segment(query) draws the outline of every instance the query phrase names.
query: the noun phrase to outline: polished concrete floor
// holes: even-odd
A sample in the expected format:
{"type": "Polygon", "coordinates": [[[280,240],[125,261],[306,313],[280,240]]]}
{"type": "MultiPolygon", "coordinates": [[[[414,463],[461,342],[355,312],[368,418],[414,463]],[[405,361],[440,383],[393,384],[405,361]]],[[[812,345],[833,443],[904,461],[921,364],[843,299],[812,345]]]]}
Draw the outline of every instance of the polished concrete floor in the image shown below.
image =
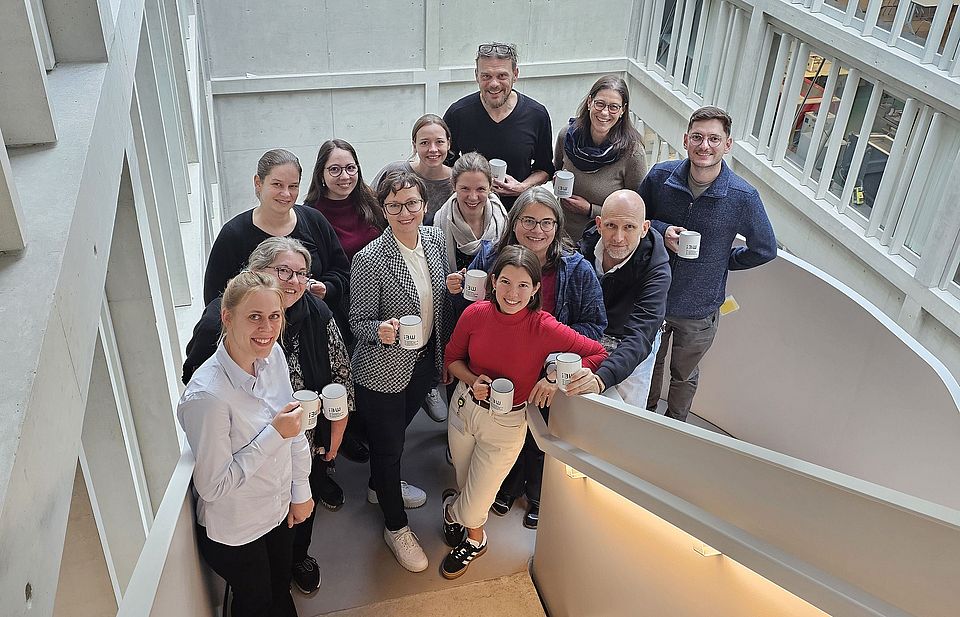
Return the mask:
{"type": "Polygon", "coordinates": [[[472,564],[466,574],[454,581],[448,581],[439,575],[439,566],[448,549],[442,539],[440,494],[444,488],[455,487],[454,469],[445,462],[446,424],[435,423],[421,411],[408,429],[402,468],[403,479],[425,490],[429,498],[423,507],[407,511],[411,527],[418,536],[430,562],[428,570],[416,574],[408,572],[399,565],[382,539],[383,520],[379,507],[366,502],[366,490],[369,468],[338,457],[335,479],[344,490],[346,503],[339,512],[320,511],[316,517],[313,543],[309,551],[319,562],[322,578],[321,588],[309,597],[294,591],[300,617],[311,617],[420,593],[447,589],[489,579],[526,572],[534,547],[536,533],[521,526],[525,503],[519,500],[512,511],[503,518],[491,515],[487,527],[489,547],[487,553],[472,564]]]}

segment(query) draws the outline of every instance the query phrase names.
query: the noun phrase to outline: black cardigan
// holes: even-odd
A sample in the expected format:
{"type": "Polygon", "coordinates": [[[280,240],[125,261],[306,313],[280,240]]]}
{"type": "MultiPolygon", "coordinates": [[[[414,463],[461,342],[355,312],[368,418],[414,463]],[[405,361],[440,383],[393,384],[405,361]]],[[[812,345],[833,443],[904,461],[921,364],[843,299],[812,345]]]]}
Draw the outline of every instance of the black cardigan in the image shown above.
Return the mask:
{"type": "MultiPolygon", "coordinates": [[[[607,387],[612,387],[627,378],[650,353],[657,333],[664,320],[667,294],[671,284],[671,273],[668,255],[661,234],[651,227],[628,262],[612,272],[600,277],[608,323],[605,334],[620,339],[620,343],[603,362],[596,373],[607,387]]],[[[591,264],[595,262],[595,249],[600,238],[598,228],[593,224],[585,230],[579,245],[579,250],[591,264]]]]}
{"type": "MultiPolygon", "coordinates": [[[[332,226],[320,212],[312,208],[298,204],[293,207],[297,217],[297,224],[288,236],[302,242],[312,256],[311,276],[326,285],[325,302],[336,310],[349,295],[348,289],[350,265],[332,226]]],[[[208,304],[221,295],[228,281],[244,268],[251,253],[260,243],[272,236],[254,225],[253,208],[236,216],[226,223],[219,232],[209,255],[204,278],[204,303],[208,304]]]]}

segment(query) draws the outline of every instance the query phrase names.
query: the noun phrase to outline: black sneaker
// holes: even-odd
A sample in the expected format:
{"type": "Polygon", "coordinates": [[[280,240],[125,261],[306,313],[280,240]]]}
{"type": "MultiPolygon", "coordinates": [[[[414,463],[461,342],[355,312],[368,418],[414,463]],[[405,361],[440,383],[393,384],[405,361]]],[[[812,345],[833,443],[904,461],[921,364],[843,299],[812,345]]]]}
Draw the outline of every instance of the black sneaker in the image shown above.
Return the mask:
{"type": "Polygon", "coordinates": [[[442,528],[445,542],[449,547],[454,548],[458,546],[464,538],[465,528],[461,524],[454,522],[448,522],[447,517],[447,507],[457,497],[457,492],[453,489],[445,489],[442,494],[442,528]]]}
{"type": "Polygon", "coordinates": [[[307,556],[304,560],[293,564],[292,571],[292,579],[301,592],[305,594],[310,594],[316,591],[319,587],[321,583],[320,571],[317,563],[314,558],[307,556]]]}
{"type": "Polygon", "coordinates": [[[344,457],[353,462],[363,464],[368,462],[370,457],[368,448],[362,442],[351,436],[345,435],[341,444],[339,451],[344,457]]]}
{"type": "Polygon", "coordinates": [[[464,574],[472,561],[486,552],[487,546],[486,540],[480,547],[475,547],[466,537],[462,542],[447,555],[442,562],[440,568],[440,572],[443,577],[447,579],[454,579],[459,577],[464,574]]]}
{"type": "Polygon", "coordinates": [[[323,476],[317,489],[317,497],[321,505],[332,512],[336,512],[342,508],[345,500],[343,490],[327,473],[323,473],[323,476]]]}
{"type": "Polygon", "coordinates": [[[523,526],[530,529],[537,529],[538,523],[540,503],[536,501],[530,501],[528,509],[523,519],[523,526]]]}
{"type": "Polygon", "coordinates": [[[499,490],[494,501],[490,508],[493,513],[499,516],[505,516],[510,510],[515,500],[515,497],[510,496],[499,490]]]}

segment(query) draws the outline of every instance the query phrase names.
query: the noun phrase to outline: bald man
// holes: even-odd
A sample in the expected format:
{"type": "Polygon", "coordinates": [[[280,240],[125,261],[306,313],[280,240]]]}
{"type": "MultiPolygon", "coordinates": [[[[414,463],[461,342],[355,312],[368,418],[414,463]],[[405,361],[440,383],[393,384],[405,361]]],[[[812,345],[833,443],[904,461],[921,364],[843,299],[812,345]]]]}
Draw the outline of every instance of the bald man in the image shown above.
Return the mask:
{"type": "Polygon", "coordinates": [[[598,393],[613,386],[625,402],[642,408],[646,406],[671,279],[669,259],[661,234],[650,227],[650,221],[646,219],[644,202],[638,193],[624,188],[607,197],[594,224],[585,230],[579,245],[580,252],[592,262],[601,283],[608,324],[601,341],[610,355],[595,372],[585,376],[568,386],[567,393],[574,394],[590,392],[598,393]]]}

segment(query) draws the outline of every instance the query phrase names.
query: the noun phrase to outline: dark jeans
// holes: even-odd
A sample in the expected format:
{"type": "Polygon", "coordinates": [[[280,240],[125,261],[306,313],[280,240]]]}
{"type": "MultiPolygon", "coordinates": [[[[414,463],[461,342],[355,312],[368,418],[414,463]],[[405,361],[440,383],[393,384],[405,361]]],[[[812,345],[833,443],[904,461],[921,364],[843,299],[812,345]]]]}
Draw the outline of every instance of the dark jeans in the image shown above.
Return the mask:
{"type": "MultiPolygon", "coordinates": [[[[500,491],[512,497],[518,497],[522,494],[526,496],[528,501],[539,503],[540,499],[544,464],[544,453],[539,449],[531,432],[528,429],[524,444],[516,462],[501,485],[500,491]]],[[[544,419],[549,420],[549,408],[541,408],[544,419]]]]}
{"type": "Polygon", "coordinates": [[[435,357],[431,347],[427,349],[415,365],[411,379],[405,390],[397,393],[384,393],[369,389],[359,384],[355,384],[356,407],[362,416],[368,439],[370,452],[371,486],[376,491],[387,529],[396,531],[408,525],[400,487],[400,462],[404,446],[406,429],[424,402],[427,393],[432,388],[436,376],[435,357]]]}
{"type": "Polygon", "coordinates": [[[294,534],[292,556],[292,564],[299,563],[306,559],[312,536],[314,520],[318,509],[322,507],[319,503],[320,487],[326,478],[329,463],[323,460],[322,455],[314,455],[309,479],[315,506],[310,516],[303,522],[294,526],[294,534]]]}
{"type": "Polygon", "coordinates": [[[660,345],[655,364],[647,404],[647,410],[655,410],[660,398],[667,350],[671,349],[670,376],[670,384],[667,401],[668,405],[666,416],[685,422],[697,390],[699,379],[699,362],[712,345],[718,328],[719,310],[702,319],[691,319],[666,316],[660,345]]]}
{"type": "Polygon", "coordinates": [[[209,566],[228,583],[233,592],[232,617],[297,617],[297,612],[290,594],[292,541],[294,530],[289,528],[285,519],[278,526],[259,538],[242,546],[228,546],[207,538],[205,527],[197,525],[198,546],[201,554],[209,566]]]}

